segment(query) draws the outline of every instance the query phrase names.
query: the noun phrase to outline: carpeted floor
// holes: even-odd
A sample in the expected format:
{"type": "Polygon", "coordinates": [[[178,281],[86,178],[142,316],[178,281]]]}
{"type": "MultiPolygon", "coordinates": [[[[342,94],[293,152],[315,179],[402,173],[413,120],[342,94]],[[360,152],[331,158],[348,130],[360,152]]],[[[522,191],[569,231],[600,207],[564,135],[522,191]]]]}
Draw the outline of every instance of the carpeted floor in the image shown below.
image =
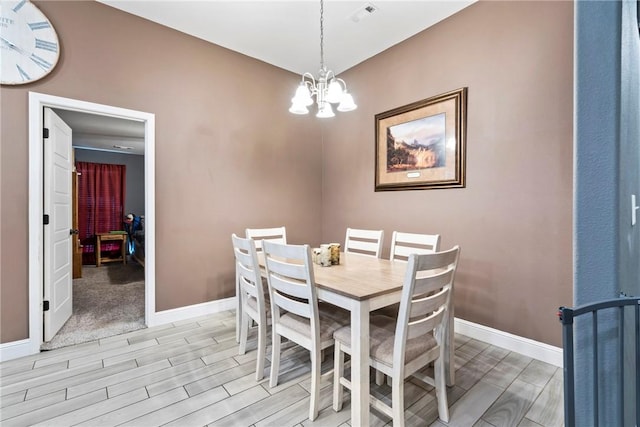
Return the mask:
{"type": "Polygon", "coordinates": [[[41,350],[50,350],[66,346],[87,342],[144,328],[145,289],[144,278],[144,268],[134,261],[125,265],[120,263],[107,264],[100,267],[90,266],[83,266],[82,278],[73,280],[73,313],[71,317],[51,341],[45,343],[41,346],[41,350]]]}

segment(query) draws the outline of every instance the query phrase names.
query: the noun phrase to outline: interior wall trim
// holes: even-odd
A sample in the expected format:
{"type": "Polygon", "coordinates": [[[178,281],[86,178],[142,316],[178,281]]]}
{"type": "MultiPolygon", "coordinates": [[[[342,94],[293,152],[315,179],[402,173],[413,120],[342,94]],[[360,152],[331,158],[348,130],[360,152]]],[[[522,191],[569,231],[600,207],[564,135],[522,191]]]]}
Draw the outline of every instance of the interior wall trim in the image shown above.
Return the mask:
{"type": "Polygon", "coordinates": [[[189,320],[198,317],[229,310],[236,310],[236,296],[224,299],[211,301],[183,307],[157,312],[151,317],[151,323],[147,326],[157,326],[175,322],[189,320]]]}
{"type": "Polygon", "coordinates": [[[42,222],[43,209],[43,116],[45,107],[78,111],[143,122],[145,127],[145,233],[147,240],[145,254],[145,324],[150,325],[155,312],[155,114],[144,112],[29,91],[28,119],[29,133],[29,221],[29,247],[29,348],[30,354],[37,353],[43,340],[43,313],[44,237],[42,222]]]}
{"type": "MultiPolygon", "coordinates": [[[[561,348],[556,347],[468,321],[463,319],[455,318],[455,331],[461,334],[477,340],[509,350],[562,368],[562,357],[563,353],[561,348]]],[[[235,297],[223,299],[157,312],[152,316],[149,326],[158,326],[170,323],[189,320],[194,318],[236,308],[235,297]]],[[[34,343],[29,339],[0,344],[0,362],[14,359],[34,354],[39,352],[39,343],[34,343]]]]}
{"type": "MultiPolygon", "coordinates": [[[[236,306],[236,298],[232,297],[226,299],[218,300],[157,312],[150,317],[148,326],[158,326],[175,322],[184,321],[207,315],[229,310],[235,310],[236,306]]],[[[40,341],[33,339],[26,339],[0,344],[0,363],[3,362],[39,353],[40,351],[40,341]]]]}
{"type": "Polygon", "coordinates": [[[34,352],[34,345],[30,339],[25,339],[23,340],[16,341],[0,344],[0,362],[4,362],[10,360],[15,359],[37,353],[40,351],[36,344],[34,352]]]}
{"type": "Polygon", "coordinates": [[[509,350],[558,367],[563,367],[563,352],[562,348],[557,347],[499,330],[458,318],[455,318],[454,323],[455,332],[486,343],[509,350]]]}

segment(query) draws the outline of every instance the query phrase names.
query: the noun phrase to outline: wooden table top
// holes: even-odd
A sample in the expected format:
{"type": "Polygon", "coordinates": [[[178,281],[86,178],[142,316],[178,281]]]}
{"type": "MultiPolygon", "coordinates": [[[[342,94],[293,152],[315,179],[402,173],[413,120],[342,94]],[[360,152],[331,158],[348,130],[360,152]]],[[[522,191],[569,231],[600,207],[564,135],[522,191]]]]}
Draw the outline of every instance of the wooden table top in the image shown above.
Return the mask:
{"type": "MultiPolygon", "coordinates": [[[[398,291],[402,288],[407,264],[400,262],[349,253],[341,253],[340,264],[324,267],[313,263],[316,286],[356,300],[363,300],[398,291]]],[[[259,264],[264,267],[264,255],[259,252],[259,264]]]]}

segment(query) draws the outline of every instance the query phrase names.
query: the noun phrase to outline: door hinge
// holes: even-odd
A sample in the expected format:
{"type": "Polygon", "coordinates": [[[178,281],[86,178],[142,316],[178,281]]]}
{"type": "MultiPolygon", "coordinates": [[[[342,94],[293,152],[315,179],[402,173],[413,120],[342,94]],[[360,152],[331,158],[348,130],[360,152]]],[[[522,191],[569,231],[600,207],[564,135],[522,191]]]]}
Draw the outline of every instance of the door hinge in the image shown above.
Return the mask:
{"type": "Polygon", "coordinates": [[[48,300],[44,300],[43,303],[43,311],[49,311],[49,302],[48,300]]]}
{"type": "Polygon", "coordinates": [[[44,214],[43,221],[44,225],[48,225],[50,221],[49,216],[48,214],[44,214]]]}
{"type": "Polygon", "coordinates": [[[49,139],[49,129],[47,128],[43,128],[43,138],[47,139],[48,137],[49,139]]]}

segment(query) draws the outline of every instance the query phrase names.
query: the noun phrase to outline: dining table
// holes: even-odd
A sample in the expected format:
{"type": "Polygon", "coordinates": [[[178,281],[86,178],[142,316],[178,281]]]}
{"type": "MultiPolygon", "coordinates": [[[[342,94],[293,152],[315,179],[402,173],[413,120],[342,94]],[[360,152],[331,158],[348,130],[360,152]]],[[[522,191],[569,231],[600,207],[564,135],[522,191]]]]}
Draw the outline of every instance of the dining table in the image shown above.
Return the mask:
{"type": "MultiPolygon", "coordinates": [[[[351,253],[341,253],[339,264],[328,266],[313,265],[314,277],[318,299],[349,311],[351,320],[351,426],[369,426],[370,404],[369,390],[370,382],[369,354],[370,340],[370,312],[400,302],[407,262],[394,261],[351,253]]],[[[447,385],[452,386],[455,380],[454,371],[453,309],[451,309],[445,327],[445,376],[447,385]]],[[[264,257],[259,253],[259,262],[264,268],[264,257]]]]}

